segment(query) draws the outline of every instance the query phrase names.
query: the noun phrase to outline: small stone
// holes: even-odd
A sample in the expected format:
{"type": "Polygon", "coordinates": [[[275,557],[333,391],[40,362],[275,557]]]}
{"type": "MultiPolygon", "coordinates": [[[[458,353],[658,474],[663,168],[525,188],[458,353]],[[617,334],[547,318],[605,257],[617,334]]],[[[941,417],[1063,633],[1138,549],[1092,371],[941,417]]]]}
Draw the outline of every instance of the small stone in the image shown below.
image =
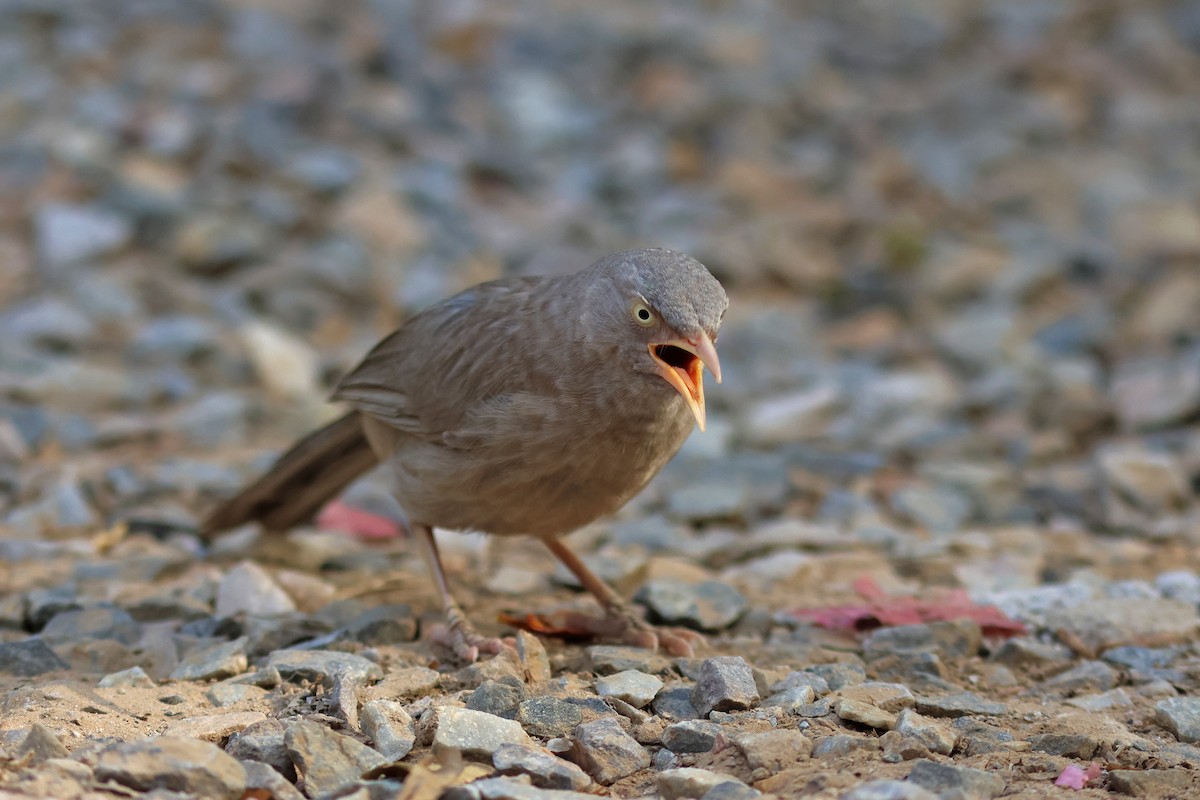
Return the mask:
{"type": "Polygon", "coordinates": [[[841,699],[852,700],[872,705],[890,713],[897,713],[906,708],[915,707],[916,699],[906,686],[901,684],[878,682],[871,681],[841,688],[837,692],[841,699]]]}
{"type": "Polygon", "coordinates": [[[660,738],[662,745],[674,753],[706,753],[712,750],[721,731],[721,726],[715,723],[704,720],[685,720],[668,726],[664,730],[660,738]]]}
{"type": "Polygon", "coordinates": [[[12,754],[15,760],[20,761],[28,757],[30,765],[35,765],[52,758],[66,758],[70,754],[52,731],[38,723],[34,723],[27,734],[16,747],[12,754]]]}
{"type": "Polygon", "coordinates": [[[788,729],[776,729],[762,732],[737,734],[733,739],[734,744],[742,753],[752,770],[765,770],[772,775],[810,757],[813,749],[813,742],[800,731],[788,729]]]}
{"type": "MultiPolygon", "coordinates": [[[[316,351],[305,342],[279,327],[257,319],[246,324],[240,329],[239,333],[252,365],[260,381],[269,392],[283,399],[304,401],[319,392],[319,360],[316,351]]],[[[263,613],[284,613],[280,612],[258,612],[263,613]]]]}
{"type": "MultiPolygon", "coordinates": [[[[1079,696],[1066,700],[1066,704],[1082,710],[1096,712],[1110,711],[1121,708],[1126,708],[1134,704],[1134,697],[1132,693],[1123,687],[1119,687],[1110,691],[1096,694],[1079,696]]],[[[1168,694],[1174,695],[1173,686],[1168,694]]]]}
{"type": "Polygon", "coordinates": [[[1044,642],[1023,638],[1013,638],[1006,641],[992,654],[991,659],[1011,667],[1028,668],[1043,668],[1054,665],[1068,663],[1072,657],[1071,651],[1061,644],[1044,642]]]}
{"type": "Polygon", "coordinates": [[[1191,743],[1200,742],[1200,699],[1189,697],[1173,697],[1159,701],[1155,707],[1157,722],[1173,733],[1180,742],[1191,743]]]}
{"type": "Polygon", "coordinates": [[[155,688],[156,684],[139,665],[128,669],[106,675],[98,682],[98,688],[128,687],[145,688],[155,688]]]}
{"type": "Polygon", "coordinates": [[[528,775],[534,786],[546,789],[564,791],[584,791],[592,784],[592,780],[580,767],[539,748],[516,744],[505,744],[497,748],[492,757],[493,765],[498,772],[505,775],[528,775]]]}
{"type": "Polygon", "coordinates": [[[811,666],[805,671],[826,681],[826,691],[821,691],[816,686],[814,688],[820,696],[831,690],[836,691],[851,685],[862,683],[866,677],[864,668],[860,664],[848,663],[829,664],[811,666]]]}
{"type": "Polygon", "coordinates": [[[813,743],[812,758],[816,759],[829,758],[838,758],[858,750],[876,751],[880,749],[880,739],[842,734],[838,734],[816,738],[813,743]]]}
{"type": "Polygon", "coordinates": [[[1102,661],[1086,660],[1075,667],[1042,681],[1040,687],[1061,692],[1068,695],[1083,692],[1101,692],[1114,688],[1120,676],[1112,668],[1102,661]]]}
{"type": "MultiPolygon", "coordinates": [[[[480,779],[467,784],[450,788],[441,795],[442,800],[596,800],[595,795],[571,791],[542,789],[532,786],[525,775],[515,777],[505,776],[480,779]]],[[[360,800],[358,795],[354,795],[354,800],[360,800]]],[[[365,796],[361,800],[368,800],[365,796]]]]}
{"type": "Polygon", "coordinates": [[[1191,641],[1200,627],[1200,618],[1196,607],[1174,600],[1146,598],[1101,598],[1070,609],[1052,610],[1046,614],[1045,626],[1050,629],[1064,629],[1074,634],[1088,647],[1098,652],[1122,645],[1148,640],[1170,643],[1191,641]]]}
{"type": "Polygon", "coordinates": [[[575,760],[596,782],[608,786],[620,779],[650,766],[651,760],[649,753],[612,718],[604,718],[581,724],[576,729],[573,736],[575,760]]]}
{"type": "Polygon", "coordinates": [[[456,752],[469,759],[490,761],[494,752],[503,744],[520,744],[533,747],[533,742],[518,722],[501,718],[484,712],[447,706],[442,708],[433,740],[434,753],[456,752]]]}
{"type": "Polygon", "coordinates": [[[266,718],[231,734],[225,746],[225,752],[242,762],[259,762],[269,765],[292,783],[297,779],[296,771],[288,751],[285,741],[286,728],[282,722],[273,718],[266,718]]]}
{"type": "Polygon", "coordinates": [[[670,662],[664,657],[650,650],[624,646],[596,645],[586,648],[591,671],[599,675],[608,675],[623,671],[632,670],[654,674],[666,672],[670,667],[670,662]]]}
{"type": "Polygon", "coordinates": [[[935,717],[959,717],[971,715],[1002,715],[1007,713],[1007,707],[1002,703],[986,700],[971,692],[961,692],[954,694],[930,697],[924,696],[916,698],[915,708],[923,714],[935,717]]]}
{"type": "Polygon", "coordinates": [[[883,751],[882,760],[887,763],[896,763],[931,757],[932,753],[927,746],[915,737],[894,730],[886,732],[878,738],[883,751]]]}
{"type": "Polygon", "coordinates": [[[1108,775],[1108,788],[1113,792],[1138,798],[1177,797],[1191,796],[1189,791],[1193,785],[1193,771],[1177,768],[1173,769],[1113,770],[1108,775]]]}
{"type": "Polygon", "coordinates": [[[896,715],[885,711],[869,703],[844,698],[836,701],[833,706],[834,713],[841,719],[881,730],[890,730],[896,725],[896,715]]]}
{"type": "Polygon", "coordinates": [[[222,216],[199,216],[189,222],[178,231],[175,241],[175,254],[184,266],[197,273],[215,275],[235,266],[257,259],[263,255],[268,245],[266,231],[253,220],[222,216]]]}
{"type": "Polygon", "coordinates": [[[908,782],[893,780],[875,780],[861,785],[840,795],[838,800],[938,800],[938,796],[926,789],[908,782]]]}
{"type": "Polygon", "coordinates": [[[85,608],[67,610],[55,615],[41,632],[44,639],[54,642],[81,639],[112,639],[127,645],[135,644],[142,635],[141,626],[125,611],[113,606],[102,605],[85,608]]]}
{"type": "Polygon", "coordinates": [[[328,680],[331,676],[341,674],[361,684],[377,681],[383,677],[383,672],[379,665],[361,656],[343,652],[312,650],[285,649],[271,652],[268,657],[266,668],[274,668],[287,680],[299,679],[313,681],[328,680]]]}
{"type": "Polygon", "coordinates": [[[211,715],[188,716],[169,724],[164,735],[196,739],[217,743],[224,741],[234,733],[266,719],[265,715],[258,711],[248,711],[211,715]]]}
{"type": "Polygon", "coordinates": [[[648,705],[663,687],[663,681],[655,676],[633,670],[628,670],[599,678],[596,682],[596,692],[602,697],[615,697],[639,709],[648,705]]]}
{"type": "Polygon", "coordinates": [[[394,670],[388,673],[386,677],[376,685],[373,690],[375,696],[387,698],[413,698],[427,695],[435,690],[441,678],[440,672],[424,667],[408,667],[394,670]]]}
{"type": "Polygon", "coordinates": [[[707,791],[699,800],[754,800],[763,796],[761,792],[738,781],[729,781],[717,785],[707,791]]]}
{"type": "Polygon", "coordinates": [[[914,738],[934,753],[950,755],[958,739],[958,733],[948,725],[923,716],[910,709],[905,709],[898,714],[894,730],[904,735],[914,738]]]}
{"type": "Polygon", "coordinates": [[[241,764],[212,743],[190,738],[152,737],[108,746],[97,754],[94,773],[99,782],[111,781],[139,792],[163,790],[207,798],[235,800],[242,797],[246,787],[246,773],[241,764]]]}
{"type": "Polygon", "coordinates": [[[45,263],[52,266],[61,266],[84,261],[115,252],[125,246],[132,237],[132,228],[128,219],[97,205],[79,205],[51,202],[39,207],[34,218],[35,234],[38,256],[45,263]]]}
{"type": "Polygon", "coordinates": [[[813,694],[817,696],[828,694],[831,689],[826,679],[811,671],[800,670],[791,672],[781,680],[770,686],[771,692],[781,693],[790,689],[806,687],[812,690],[813,694]]]}
{"type": "Polygon", "coordinates": [[[976,655],[982,643],[982,633],[978,623],[968,620],[926,623],[880,628],[871,633],[862,643],[863,657],[870,661],[889,654],[904,653],[934,652],[944,658],[959,659],[976,655]]]}
{"type": "Polygon", "coordinates": [[[717,786],[726,783],[742,783],[731,776],[699,768],[686,767],[662,771],[656,777],[656,785],[659,793],[664,800],[682,800],[694,798],[697,800],[717,786]]]}
{"type": "Polygon", "coordinates": [[[967,717],[954,720],[952,726],[959,734],[958,748],[963,754],[971,756],[1010,750],[1010,743],[1014,741],[1012,734],[1001,728],[967,717]]]}
{"type": "Polygon", "coordinates": [[[58,670],[66,670],[69,665],[57,656],[41,638],[31,637],[23,640],[12,642],[0,642],[0,673],[23,677],[31,677],[58,670]]]}
{"type": "Polygon", "coordinates": [[[393,762],[401,760],[412,750],[416,740],[414,720],[402,704],[393,700],[377,699],[364,704],[360,716],[362,732],[371,740],[375,748],[387,759],[393,762]]]}
{"type": "Polygon", "coordinates": [[[417,620],[408,604],[388,604],[370,608],[357,615],[346,624],[345,629],[348,636],[355,641],[367,645],[389,645],[413,640],[417,633],[417,620]]]}
{"type": "Polygon", "coordinates": [[[1095,737],[1085,734],[1070,734],[1050,733],[1030,737],[1028,741],[1034,750],[1074,759],[1088,760],[1092,758],[1099,748],[1100,744],[1095,737]]]}
{"type": "Polygon", "coordinates": [[[229,571],[218,585],[216,603],[216,616],[221,617],[231,617],[241,614],[268,616],[296,612],[296,606],[287,594],[261,566],[249,561],[244,561],[229,571]]]}
{"type": "Polygon", "coordinates": [[[702,717],[713,711],[727,711],[749,709],[759,700],[759,693],[752,669],[741,656],[706,658],[701,666],[699,677],[692,693],[692,702],[702,717]]]}
{"type": "Polygon", "coordinates": [[[288,725],[283,742],[302,780],[303,791],[309,798],[336,792],[353,784],[366,772],[389,763],[387,759],[371,748],[348,736],[336,733],[323,725],[307,720],[298,720],[288,725]]]}
{"type": "Polygon", "coordinates": [[[516,636],[516,648],[519,659],[525,670],[527,683],[535,685],[551,680],[552,674],[548,654],[540,639],[527,631],[519,630],[516,636]]]}
{"type": "Polygon", "coordinates": [[[521,702],[516,712],[516,719],[530,735],[549,738],[568,735],[582,720],[582,713],[578,705],[556,697],[544,696],[529,699],[521,702]]]}
{"type": "MultiPolygon", "coordinates": [[[[246,772],[246,797],[268,797],[272,800],[304,800],[304,796],[298,791],[290,780],[270,765],[256,761],[242,760],[241,763],[246,772]]],[[[292,774],[294,779],[295,775],[293,769],[292,774]]]]}
{"type": "Polygon", "coordinates": [[[261,687],[245,684],[223,682],[214,685],[206,691],[205,696],[215,707],[226,707],[250,700],[257,700],[266,696],[267,691],[261,687]]]}
{"type": "Polygon", "coordinates": [[[969,800],[989,800],[1000,795],[1006,789],[1006,782],[1002,777],[982,770],[943,764],[928,760],[917,760],[908,776],[909,782],[939,794],[959,793],[954,796],[969,800]]]}
{"type": "Polygon", "coordinates": [[[668,721],[697,719],[699,714],[693,705],[691,700],[692,688],[687,686],[674,686],[659,691],[651,705],[653,712],[658,716],[668,721]]]}
{"type": "MultiPolygon", "coordinates": [[[[523,686],[501,681],[485,681],[477,687],[466,699],[466,707],[472,710],[481,711],[508,719],[513,719],[516,715],[518,706],[524,697],[523,686]]],[[[572,729],[573,725],[566,730],[572,729]]]]}
{"type": "Polygon", "coordinates": [[[718,581],[705,581],[698,583],[689,583],[681,580],[665,578],[646,582],[635,596],[635,601],[647,606],[653,621],[707,631],[720,631],[732,625],[745,613],[748,606],[746,598],[730,586],[718,581]]]}
{"type": "Polygon", "coordinates": [[[774,694],[763,700],[761,704],[764,708],[777,707],[789,713],[798,713],[799,709],[809,706],[815,700],[814,689],[810,686],[795,686],[774,694]]]}
{"type": "Polygon", "coordinates": [[[172,680],[181,681],[219,680],[240,674],[248,669],[247,640],[244,636],[234,640],[195,650],[187,654],[170,676],[172,680]]]}

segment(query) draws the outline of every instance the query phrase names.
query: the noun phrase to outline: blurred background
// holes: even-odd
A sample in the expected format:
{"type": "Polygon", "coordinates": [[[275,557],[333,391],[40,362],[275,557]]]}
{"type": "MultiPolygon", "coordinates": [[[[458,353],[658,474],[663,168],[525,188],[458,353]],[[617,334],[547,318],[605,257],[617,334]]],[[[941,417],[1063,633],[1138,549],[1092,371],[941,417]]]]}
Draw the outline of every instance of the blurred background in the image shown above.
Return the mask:
{"type": "MultiPolygon", "coordinates": [[[[734,303],[720,341],[726,384],[711,389],[712,426],[630,511],[663,523],[628,529],[622,542],[669,548],[664,532],[793,517],[891,544],[988,525],[1110,532],[1169,544],[1112,556],[1132,570],[1192,564],[1188,542],[1200,537],[1200,4],[1188,1],[998,0],[617,2],[216,0],[0,1],[0,521],[14,540],[104,526],[131,515],[188,524],[292,438],[335,412],[322,401],[337,377],[409,313],[477,281],[513,274],[576,270],[609,251],[658,244],[697,256],[727,285],[734,303]]],[[[929,548],[933,580],[1036,583],[1069,570],[1035,559],[1008,573],[992,564],[950,579],[929,548]]]]}

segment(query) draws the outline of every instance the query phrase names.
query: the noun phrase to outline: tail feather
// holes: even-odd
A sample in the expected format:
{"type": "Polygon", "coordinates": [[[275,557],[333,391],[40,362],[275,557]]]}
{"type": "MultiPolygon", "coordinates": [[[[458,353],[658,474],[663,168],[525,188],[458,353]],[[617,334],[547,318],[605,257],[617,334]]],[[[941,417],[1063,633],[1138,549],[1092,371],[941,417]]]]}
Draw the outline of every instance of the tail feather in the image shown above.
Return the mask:
{"type": "Polygon", "coordinates": [[[311,518],[323,505],[334,498],[354,480],[377,464],[378,460],[365,435],[360,414],[351,412],[305,437],[279,458],[269,471],[230,500],[214,510],[202,523],[201,534],[207,537],[248,522],[257,521],[270,531],[284,531],[311,518]]]}

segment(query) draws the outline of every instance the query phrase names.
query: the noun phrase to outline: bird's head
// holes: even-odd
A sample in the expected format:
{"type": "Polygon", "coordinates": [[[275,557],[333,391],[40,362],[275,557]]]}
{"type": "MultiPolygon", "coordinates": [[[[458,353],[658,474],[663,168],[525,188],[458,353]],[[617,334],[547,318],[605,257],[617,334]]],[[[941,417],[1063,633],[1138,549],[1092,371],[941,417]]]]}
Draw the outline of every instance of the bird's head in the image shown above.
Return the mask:
{"type": "Polygon", "coordinates": [[[683,397],[702,431],[706,424],[703,371],[706,366],[720,384],[721,370],[715,345],[719,328],[729,303],[723,287],[700,262],[682,253],[656,248],[614,253],[589,268],[596,296],[580,314],[594,326],[600,326],[628,366],[637,372],[658,376],[683,397]]]}

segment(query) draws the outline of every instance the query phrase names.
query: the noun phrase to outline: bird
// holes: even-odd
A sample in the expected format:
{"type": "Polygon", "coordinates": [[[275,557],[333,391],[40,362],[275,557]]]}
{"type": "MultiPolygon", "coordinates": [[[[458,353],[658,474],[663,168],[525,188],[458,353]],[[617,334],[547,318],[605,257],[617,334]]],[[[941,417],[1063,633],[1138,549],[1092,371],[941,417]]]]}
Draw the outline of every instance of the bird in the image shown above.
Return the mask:
{"type": "Polygon", "coordinates": [[[680,448],[694,427],[706,429],[704,370],[722,382],[716,342],[730,300],[720,282],[697,259],[669,249],[649,248],[613,253],[572,274],[509,277],[478,284],[413,315],[379,343],[338,384],[330,400],[350,407],[347,413],[297,442],[262,476],[212,511],[200,525],[204,537],[257,520],[267,532],[284,531],[310,518],[355,479],[382,462],[390,469],[391,488],[438,591],[446,620],[446,644],[465,662],[503,649],[502,640],[481,636],[456,602],[441,563],[433,528],[537,537],[594,597],[606,612],[596,630],[628,643],[690,656],[702,637],[690,630],[653,627],[561,541],[566,534],[616,511],[643,489],[680,448]]]}

